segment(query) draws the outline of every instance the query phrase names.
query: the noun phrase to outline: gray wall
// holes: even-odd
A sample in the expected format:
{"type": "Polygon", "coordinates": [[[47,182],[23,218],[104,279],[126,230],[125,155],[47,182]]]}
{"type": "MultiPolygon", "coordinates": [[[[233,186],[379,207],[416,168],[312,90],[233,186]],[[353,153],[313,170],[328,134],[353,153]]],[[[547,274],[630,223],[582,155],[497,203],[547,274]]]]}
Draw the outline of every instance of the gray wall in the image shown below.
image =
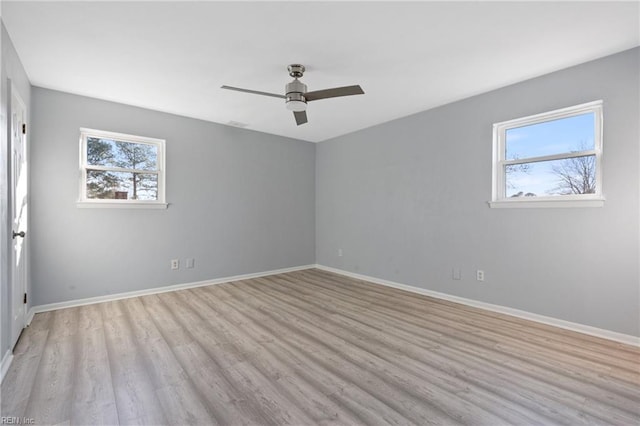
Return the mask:
{"type": "Polygon", "coordinates": [[[318,263],[362,274],[633,335],[640,336],[639,249],[639,133],[640,49],[635,49],[321,143],[316,148],[316,250],[318,263]],[[486,205],[491,196],[492,123],[600,99],[604,100],[604,144],[603,165],[605,206],[601,208],[491,209],[486,205]],[[487,282],[475,282],[475,269],[484,269],[487,282]],[[451,272],[455,266],[462,270],[462,281],[452,281],[451,272]],[[344,250],[343,258],[336,255],[339,248],[344,250]]]}
{"type": "Polygon", "coordinates": [[[35,305],[57,302],[310,264],[315,262],[315,148],[314,144],[40,88],[33,88],[32,173],[31,199],[32,278],[35,305]],[[167,167],[166,195],[170,206],[167,210],[131,209],[83,209],[76,206],[78,195],[78,142],[81,127],[166,139],[167,167]],[[169,270],[172,257],[181,259],[181,268],[176,271],[169,270]],[[183,260],[188,257],[195,258],[195,269],[185,269],[183,260]]]}
{"type": "MultiPolygon", "coordinates": [[[[0,321],[0,359],[9,348],[10,334],[11,288],[10,290],[11,268],[10,262],[12,246],[10,235],[12,220],[10,210],[10,189],[8,180],[10,171],[10,164],[8,159],[11,158],[9,141],[10,127],[10,84],[14,85],[30,112],[31,86],[15,49],[3,23],[0,30],[0,46],[1,50],[0,65],[0,188],[1,195],[0,204],[0,321]]],[[[26,286],[29,292],[29,279],[26,286]]]]}

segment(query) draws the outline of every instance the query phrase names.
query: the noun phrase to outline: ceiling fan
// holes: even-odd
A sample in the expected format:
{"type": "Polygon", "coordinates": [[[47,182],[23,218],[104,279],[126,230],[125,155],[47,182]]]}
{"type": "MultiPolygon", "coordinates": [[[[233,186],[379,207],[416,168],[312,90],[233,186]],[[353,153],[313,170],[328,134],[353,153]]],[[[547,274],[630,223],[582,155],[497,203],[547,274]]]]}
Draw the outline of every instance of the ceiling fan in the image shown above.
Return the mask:
{"type": "Polygon", "coordinates": [[[359,85],[348,86],[307,92],[307,86],[298,80],[302,77],[305,70],[305,66],[298,64],[292,64],[288,66],[289,75],[295,79],[285,86],[285,95],[276,94],[233,87],[224,85],[220,88],[231,90],[285,99],[287,109],[293,111],[295,120],[298,126],[307,122],[307,117],[306,112],[307,102],[323,99],[346,96],[364,94],[364,92],[359,85]]]}

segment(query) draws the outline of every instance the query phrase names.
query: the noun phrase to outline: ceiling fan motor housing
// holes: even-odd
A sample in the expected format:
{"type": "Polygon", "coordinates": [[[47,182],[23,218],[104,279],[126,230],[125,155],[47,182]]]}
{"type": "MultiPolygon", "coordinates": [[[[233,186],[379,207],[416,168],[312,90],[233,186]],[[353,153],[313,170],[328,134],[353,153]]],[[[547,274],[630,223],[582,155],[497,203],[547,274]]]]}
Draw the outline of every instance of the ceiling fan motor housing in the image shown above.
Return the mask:
{"type": "Polygon", "coordinates": [[[304,111],[306,108],[306,100],[304,95],[307,91],[307,86],[296,78],[292,82],[288,83],[285,87],[286,99],[286,104],[288,109],[294,111],[304,111]]]}

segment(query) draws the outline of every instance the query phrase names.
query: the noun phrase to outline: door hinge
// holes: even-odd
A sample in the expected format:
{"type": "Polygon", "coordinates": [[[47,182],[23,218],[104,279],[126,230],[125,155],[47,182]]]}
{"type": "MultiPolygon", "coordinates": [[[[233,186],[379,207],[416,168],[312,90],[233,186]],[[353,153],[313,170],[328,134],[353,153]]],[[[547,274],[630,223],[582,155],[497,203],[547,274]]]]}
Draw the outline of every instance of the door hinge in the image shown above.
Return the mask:
{"type": "Polygon", "coordinates": [[[27,302],[27,293],[24,293],[23,303],[26,304],[27,302]]]}
{"type": "Polygon", "coordinates": [[[22,126],[22,134],[26,134],[26,123],[23,123],[22,126]]]}

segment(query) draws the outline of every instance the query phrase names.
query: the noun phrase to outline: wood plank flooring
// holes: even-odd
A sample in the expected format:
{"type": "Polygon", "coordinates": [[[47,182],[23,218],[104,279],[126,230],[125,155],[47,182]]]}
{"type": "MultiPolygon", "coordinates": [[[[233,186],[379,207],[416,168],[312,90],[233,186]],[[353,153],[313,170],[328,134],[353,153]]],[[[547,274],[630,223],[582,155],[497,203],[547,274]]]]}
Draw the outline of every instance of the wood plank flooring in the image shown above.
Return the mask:
{"type": "Polygon", "coordinates": [[[35,424],[108,425],[303,425],[560,424],[640,425],[640,349],[545,325],[356,280],[318,270],[307,270],[262,278],[109,302],[37,314],[16,348],[15,358],[1,388],[1,415],[34,418],[35,424]]]}

